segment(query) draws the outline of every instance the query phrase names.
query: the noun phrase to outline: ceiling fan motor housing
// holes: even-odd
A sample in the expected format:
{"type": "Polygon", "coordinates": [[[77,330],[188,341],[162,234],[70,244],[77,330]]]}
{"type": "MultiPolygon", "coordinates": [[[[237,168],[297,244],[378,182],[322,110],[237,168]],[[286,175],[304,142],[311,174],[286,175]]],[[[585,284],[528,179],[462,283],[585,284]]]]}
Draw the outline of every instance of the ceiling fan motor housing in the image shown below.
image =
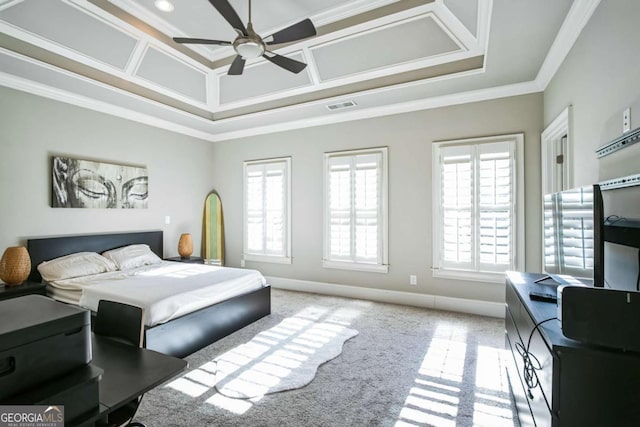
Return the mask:
{"type": "Polygon", "coordinates": [[[265,51],[265,45],[263,41],[257,36],[253,36],[248,36],[239,37],[233,42],[233,46],[238,55],[242,56],[245,59],[251,59],[259,57],[263,55],[265,51]]]}

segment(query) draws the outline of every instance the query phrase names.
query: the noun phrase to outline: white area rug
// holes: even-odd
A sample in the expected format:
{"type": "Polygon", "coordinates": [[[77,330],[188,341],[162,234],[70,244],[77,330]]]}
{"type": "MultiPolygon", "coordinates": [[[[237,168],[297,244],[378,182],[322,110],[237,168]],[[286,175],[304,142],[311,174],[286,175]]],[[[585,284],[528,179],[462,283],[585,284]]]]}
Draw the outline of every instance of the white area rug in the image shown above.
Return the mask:
{"type": "Polygon", "coordinates": [[[250,342],[241,345],[216,358],[214,362],[216,367],[215,379],[218,392],[228,397],[237,398],[255,398],[271,393],[303,387],[312,381],[320,365],[336,357],[341,353],[344,342],[357,335],[358,331],[348,328],[336,323],[324,322],[316,322],[300,317],[289,317],[276,326],[255,336],[250,342]]]}

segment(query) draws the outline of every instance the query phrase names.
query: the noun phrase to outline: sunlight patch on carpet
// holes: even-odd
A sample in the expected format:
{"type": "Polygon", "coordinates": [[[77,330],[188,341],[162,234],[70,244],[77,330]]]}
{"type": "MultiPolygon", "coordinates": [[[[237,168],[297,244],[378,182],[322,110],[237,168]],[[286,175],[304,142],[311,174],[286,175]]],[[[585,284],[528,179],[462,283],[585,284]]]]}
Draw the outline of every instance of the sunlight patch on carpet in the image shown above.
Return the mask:
{"type": "Polygon", "coordinates": [[[241,415],[251,408],[253,404],[250,400],[242,400],[230,398],[217,393],[207,399],[206,403],[225,409],[237,415],[241,415]]]}
{"type": "Polygon", "coordinates": [[[320,365],[338,356],[342,351],[344,342],[357,335],[357,331],[338,324],[326,322],[317,322],[301,317],[289,317],[276,326],[255,336],[250,342],[241,345],[214,359],[215,369],[215,386],[218,392],[226,397],[246,399],[262,396],[266,394],[303,387],[312,381],[320,365]]]}
{"type": "Polygon", "coordinates": [[[437,327],[417,374],[414,387],[412,387],[399,414],[395,427],[406,427],[426,424],[438,427],[455,427],[458,414],[472,409],[474,426],[483,427],[514,427],[514,422],[504,361],[504,350],[485,346],[474,346],[467,343],[466,328],[443,324],[437,327]],[[462,393],[464,383],[471,383],[474,390],[474,394],[462,393]]]}

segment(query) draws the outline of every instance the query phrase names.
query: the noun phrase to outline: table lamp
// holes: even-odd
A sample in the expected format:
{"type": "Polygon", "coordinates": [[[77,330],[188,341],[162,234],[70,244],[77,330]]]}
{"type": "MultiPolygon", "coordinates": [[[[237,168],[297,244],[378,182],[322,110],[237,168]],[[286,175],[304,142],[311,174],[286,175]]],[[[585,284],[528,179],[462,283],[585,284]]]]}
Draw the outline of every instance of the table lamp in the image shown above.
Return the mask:
{"type": "Polygon", "coordinates": [[[8,286],[14,286],[23,283],[29,276],[31,269],[31,262],[29,254],[27,250],[24,246],[14,246],[6,249],[0,261],[0,279],[8,286]]]}
{"type": "Polygon", "coordinates": [[[180,237],[178,247],[178,253],[182,258],[186,258],[190,257],[193,252],[193,243],[191,235],[188,233],[183,233],[180,237]]]}

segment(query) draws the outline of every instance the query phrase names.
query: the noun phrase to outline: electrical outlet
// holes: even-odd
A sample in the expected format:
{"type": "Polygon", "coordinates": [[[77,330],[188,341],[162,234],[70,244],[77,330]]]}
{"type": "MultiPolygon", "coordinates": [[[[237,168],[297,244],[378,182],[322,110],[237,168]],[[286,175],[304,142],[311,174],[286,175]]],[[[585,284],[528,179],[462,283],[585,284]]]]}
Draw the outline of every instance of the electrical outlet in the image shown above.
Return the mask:
{"type": "Polygon", "coordinates": [[[415,275],[410,275],[409,285],[417,285],[417,276],[415,275]]]}
{"type": "Polygon", "coordinates": [[[240,267],[245,267],[245,261],[246,260],[242,259],[240,261],[240,267]]]}
{"type": "Polygon", "coordinates": [[[168,225],[171,223],[171,219],[170,216],[166,215],[168,216],[165,216],[165,224],[168,225]]]}
{"type": "Polygon", "coordinates": [[[627,108],[623,113],[623,133],[629,132],[631,128],[630,108],[627,108]]]}

